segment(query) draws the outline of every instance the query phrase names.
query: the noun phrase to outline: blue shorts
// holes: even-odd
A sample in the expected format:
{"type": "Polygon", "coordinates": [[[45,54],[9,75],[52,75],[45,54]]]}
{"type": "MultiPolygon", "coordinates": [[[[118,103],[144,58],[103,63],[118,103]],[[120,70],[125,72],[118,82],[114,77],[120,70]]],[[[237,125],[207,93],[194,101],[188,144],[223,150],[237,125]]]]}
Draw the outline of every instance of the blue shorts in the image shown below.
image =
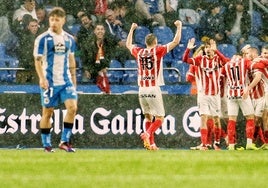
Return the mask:
{"type": "Polygon", "coordinates": [[[62,103],[63,103],[68,99],[73,99],[77,100],[78,98],[78,96],[76,90],[73,85],[63,85],[61,86],[57,86],[49,87],[47,90],[41,89],[41,102],[42,106],[49,108],[51,107],[55,107],[62,103]]]}

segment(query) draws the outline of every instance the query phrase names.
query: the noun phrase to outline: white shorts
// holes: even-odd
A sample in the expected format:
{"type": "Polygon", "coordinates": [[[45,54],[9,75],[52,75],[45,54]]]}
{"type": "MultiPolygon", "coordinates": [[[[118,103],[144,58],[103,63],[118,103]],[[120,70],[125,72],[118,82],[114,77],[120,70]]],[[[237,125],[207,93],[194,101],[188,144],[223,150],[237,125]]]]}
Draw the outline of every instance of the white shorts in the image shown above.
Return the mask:
{"type": "Polygon", "coordinates": [[[218,116],[219,118],[220,114],[220,108],[221,110],[220,103],[220,95],[212,95],[214,96],[201,94],[199,95],[198,96],[198,103],[199,111],[200,115],[206,114],[204,115],[218,116]]]}
{"type": "Polygon", "coordinates": [[[239,107],[240,108],[244,116],[250,115],[254,115],[254,108],[251,100],[249,96],[248,98],[244,100],[244,99],[241,98],[237,99],[228,99],[227,101],[228,115],[231,116],[238,116],[239,111],[239,107]]]}
{"type": "Polygon", "coordinates": [[[150,114],[154,116],[165,116],[165,111],[163,103],[162,94],[160,87],[154,86],[156,87],[139,87],[139,101],[144,115],[145,114],[150,114]]]}
{"type": "Polygon", "coordinates": [[[264,108],[268,110],[268,92],[265,92],[265,97],[264,95],[265,99],[265,107],[264,108]]]}
{"type": "Polygon", "coordinates": [[[220,118],[226,119],[227,117],[228,119],[228,114],[227,101],[227,99],[228,101],[227,96],[223,96],[222,98],[221,96],[221,107],[220,118]]]}
{"type": "Polygon", "coordinates": [[[265,105],[265,97],[263,97],[256,99],[252,99],[252,103],[254,108],[255,113],[253,114],[258,117],[262,117],[265,105]]]}

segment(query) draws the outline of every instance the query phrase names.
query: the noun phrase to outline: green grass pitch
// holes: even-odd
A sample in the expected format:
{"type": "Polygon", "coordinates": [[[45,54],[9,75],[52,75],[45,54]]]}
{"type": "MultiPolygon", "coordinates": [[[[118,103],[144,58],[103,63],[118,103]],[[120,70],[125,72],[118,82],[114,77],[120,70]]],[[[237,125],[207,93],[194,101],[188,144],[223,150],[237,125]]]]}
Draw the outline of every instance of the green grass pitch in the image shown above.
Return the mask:
{"type": "Polygon", "coordinates": [[[7,188],[11,187],[20,188],[55,188],[67,187],[77,188],[90,187],[102,188],[106,187],[113,188],[141,188],[145,187],[152,188],[164,188],[191,187],[195,188],[202,187],[224,188],[235,187],[247,188],[248,187],[267,187],[268,175],[268,155],[267,151],[212,151],[168,150],[168,149],[156,151],[136,150],[96,150],[98,149],[82,150],[78,149],[76,153],[68,153],[58,150],[54,153],[45,153],[39,149],[24,149],[20,150],[10,149],[0,149],[0,187],[7,188]]]}

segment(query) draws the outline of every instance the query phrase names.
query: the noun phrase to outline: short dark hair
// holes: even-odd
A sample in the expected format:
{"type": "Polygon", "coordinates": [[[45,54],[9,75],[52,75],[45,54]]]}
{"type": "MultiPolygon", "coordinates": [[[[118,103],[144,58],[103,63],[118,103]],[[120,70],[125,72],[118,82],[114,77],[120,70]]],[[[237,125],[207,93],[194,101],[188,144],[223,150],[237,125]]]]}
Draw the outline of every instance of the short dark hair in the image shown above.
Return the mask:
{"type": "Polygon", "coordinates": [[[53,16],[66,17],[66,13],[64,9],[61,7],[54,7],[49,13],[49,17],[53,16]]]}
{"type": "Polygon", "coordinates": [[[268,50],[268,44],[267,44],[263,46],[262,45],[262,49],[268,50]]]}
{"type": "Polygon", "coordinates": [[[156,38],[157,40],[157,37],[153,34],[151,33],[149,34],[145,37],[145,43],[150,46],[152,45],[156,38]]]}
{"type": "Polygon", "coordinates": [[[92,20],[91,15],[87,13],[83,13],[79,18],[80,20],[84,17],[88,17],[88,19],[92,20]]]}

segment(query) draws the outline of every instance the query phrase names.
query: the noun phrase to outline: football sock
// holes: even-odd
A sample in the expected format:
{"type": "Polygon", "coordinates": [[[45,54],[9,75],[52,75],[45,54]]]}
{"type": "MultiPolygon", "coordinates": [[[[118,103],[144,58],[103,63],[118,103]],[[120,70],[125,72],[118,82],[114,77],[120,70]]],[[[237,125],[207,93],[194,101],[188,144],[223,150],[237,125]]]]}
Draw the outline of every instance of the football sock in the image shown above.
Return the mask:
{"type": "Polygon", "coordinates": [[[227,135],[227,134],[224,129],[220,128],[221,136],[221,138],[225,139],[227,135]]]}
{"type": "MultiPolygon", "coordinates": [[[[146,121],[145,126],[146,131],[149,129],[152,124],[152,122],[148,121],[146,121]]],[[[149,141],[150,139],[150,145],[154,144],[154,134],[150,134],[149,141]]]]}
{"type": "Polygon", "coordinates": [[[162,125],[162,121],[160,119],[156,119],[151,125],[149,129],[147,131],[150,135],[155,133],[156,130],[162,125]]]}
{"type": "Polygon", "coordinates": [[[215,127],[214,130],[214,139],[216,142],[220,142],[221,130],[219,127],[215,127]]]}
{"type": "Polygon", "coordinates": [[[246,137],[252,139],[253,139],[254,132],[255,128],[254,119],[250,119],[246,120],[246,137]]]}
{"type": "Polygon", "coordinates": [[[207,143],[207,138],[208,130],[203,128],[200,129],[201,137],[201,141],[202,145],[206,145],[207,143]]]}
{"type": "Polygon", "coordinates": [[[228,121],[227,130],[228,140],[229,144],[235,144],[236,128],[236,121],[230,120],[228,121]]]}
{"type": "MultiPolygon", "coordinates": [[[[259,129],[258,134],[260,139],[263,143],[265,143],[265,140],[262,128],[260,126],[259,129]]],[[[255,126],[255,128],[256,128],[256,127],[255,126]]]]}
{"type": "Polygon", "coordinates": [[[70,138],[72,134],[73,123],[70,123],[64,122],[64,126],[61,136],[61,142],[65,142],[69,143],[70,142],[70,138]]]}
{"type": "Polygon", "coordinates": [[[43,147],[49,147],[53,146],[51,144],[51,137],[50,128],[44,128],[46,129],[41,129],[41,138],[43,147]]]}
{"type": "Polygon", "coordinates": [[[105,91],[106,93],[110,93],[110,87],[109,80],[105,72],[104,75],[104,81],[105,91]]]}
{"type": "Polygon", "coordinates": [[[214,120],[210,118],[210,119],[207,120],[207,144],[211,145],[212,143],[213,132],[214,124],[214,120]]]}
{"type": "Polygon", "coordinates": [[[268,130],[266,130],[265,129],[264,134],[265,143],[268,144],[268,130]]]}

